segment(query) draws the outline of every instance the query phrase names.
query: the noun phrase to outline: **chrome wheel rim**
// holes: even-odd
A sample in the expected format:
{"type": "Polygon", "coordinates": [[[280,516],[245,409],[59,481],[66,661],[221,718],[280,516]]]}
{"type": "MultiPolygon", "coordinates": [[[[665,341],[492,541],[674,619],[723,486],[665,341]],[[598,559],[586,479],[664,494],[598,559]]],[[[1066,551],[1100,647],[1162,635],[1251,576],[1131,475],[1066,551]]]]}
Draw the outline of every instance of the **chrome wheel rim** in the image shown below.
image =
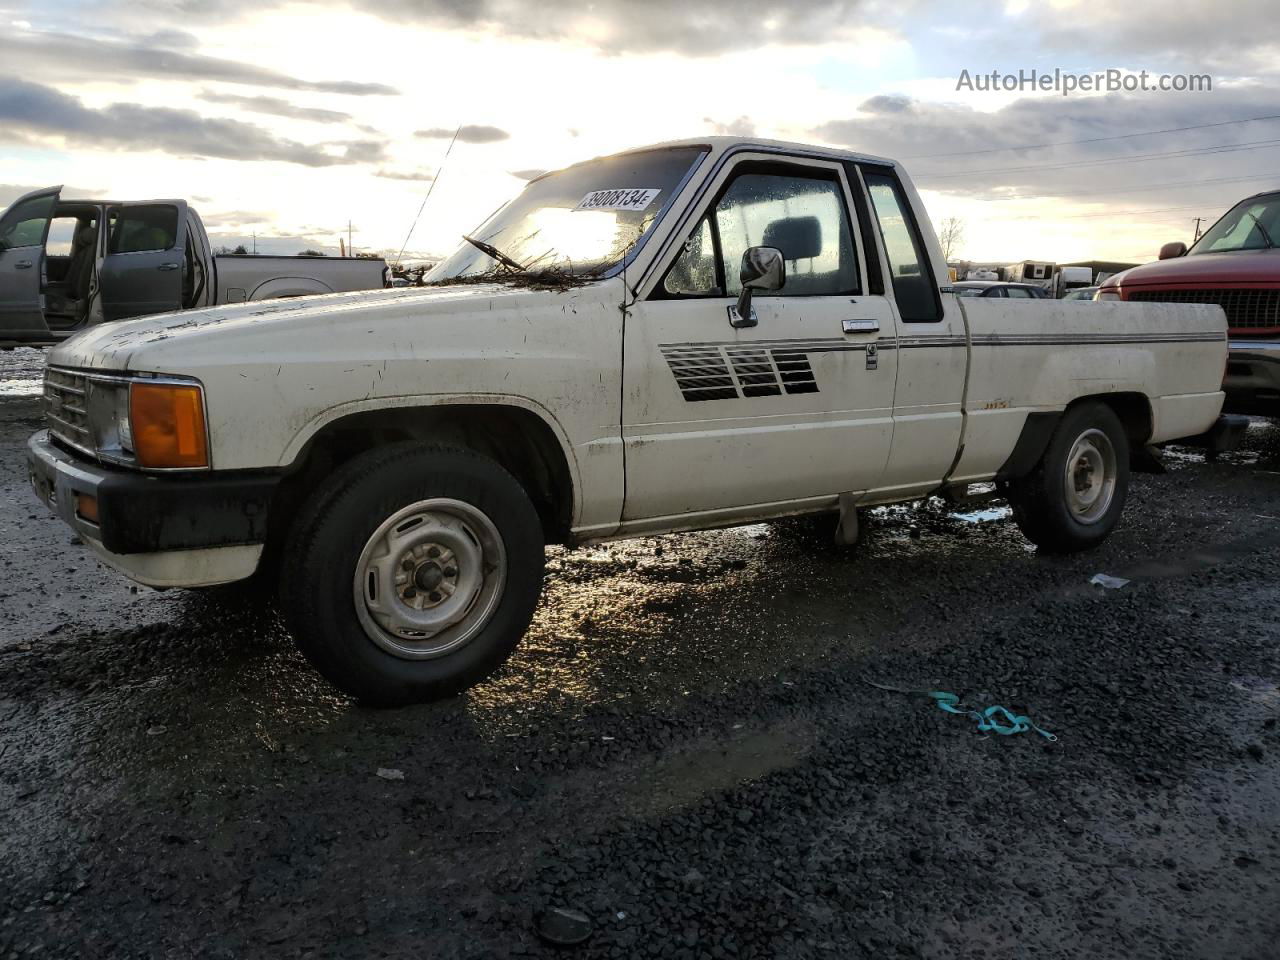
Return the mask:
{"type": "Polygon", "coordinates": [[[416,502],[400,510],[380,524],[367,541],[357,562],[353,586],[357,616],[370,639],[382,650],[404,659],[429,659],[450,654],[474,638],[491,617],[501,597],[506,578],[507,562],[504,544],[495,524],[477,507],[455,499],[439,498],[416,502]]]}
{"type": "Polygon", "coordinates": [[[1114,497],[1116,488],[1117,458],[1112,442],[1103,431],[1092,427],[1076,439],[1067,458],[1065,469],[1065,499],[1070,513],[1079,523],[1090,524],[1098,522],[1106,515],[1114,497]]]}

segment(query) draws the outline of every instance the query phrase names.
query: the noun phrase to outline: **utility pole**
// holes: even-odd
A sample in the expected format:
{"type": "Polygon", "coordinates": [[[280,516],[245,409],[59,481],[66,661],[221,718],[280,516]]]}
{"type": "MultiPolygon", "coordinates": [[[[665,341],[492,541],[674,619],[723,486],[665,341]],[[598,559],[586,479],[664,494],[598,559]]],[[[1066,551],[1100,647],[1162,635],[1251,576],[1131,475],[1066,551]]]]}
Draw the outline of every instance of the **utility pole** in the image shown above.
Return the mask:
{"type": "Polygon", "coordinates": [[[252,244],[253,248],[253,253],[255,256],[257,252],[256,247],[256,230],[252,233],[253,240],[252,244]]]}
{"type": "Polygon", "coordinates": [[[351,238],[352,236],[352,226],[350,218],[348,221],[347,240],[347,247],[348,255],[354,256],[354,251],[351,238]]]}
{"type": "Polygon", "coordinates": [[[1195,229],[1194,238],[1196,242],[1200,237],[1200,229],[1201,223],[1203,218],[1201,217],[1194,218],[1195,225],[1195,229]]]}

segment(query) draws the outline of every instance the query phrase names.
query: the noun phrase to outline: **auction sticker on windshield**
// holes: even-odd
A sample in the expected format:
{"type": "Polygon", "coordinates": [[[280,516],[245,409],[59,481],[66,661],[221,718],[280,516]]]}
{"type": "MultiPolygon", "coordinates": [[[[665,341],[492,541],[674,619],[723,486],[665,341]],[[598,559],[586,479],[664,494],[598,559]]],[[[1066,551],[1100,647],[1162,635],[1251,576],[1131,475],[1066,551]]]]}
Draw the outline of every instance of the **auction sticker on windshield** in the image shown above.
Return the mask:
{"type": "Polygon", "coordinates": [[[617,189],[596,190],[586,194],[574,210],[604,210],[641,211],[650,206],[660,193],[661,189],[645,188],[623,188],[617,189]]]}

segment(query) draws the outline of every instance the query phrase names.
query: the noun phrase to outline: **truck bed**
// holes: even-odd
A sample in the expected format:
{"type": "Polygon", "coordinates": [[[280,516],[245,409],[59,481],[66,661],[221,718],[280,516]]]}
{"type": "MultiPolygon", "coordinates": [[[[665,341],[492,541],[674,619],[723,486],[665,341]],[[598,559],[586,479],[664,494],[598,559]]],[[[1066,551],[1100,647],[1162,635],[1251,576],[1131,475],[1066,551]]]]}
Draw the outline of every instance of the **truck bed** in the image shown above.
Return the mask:
{"type": "MultiPolygon", "coordinates": [[[[970,366],[964,401],[965,423],[963,451],[954,475],[957,480],[990,476],[1009,455],[1010,437],[1016,437],[1029,414],[1060,409],[1082,395],[1131,395],[1149,400],[1151,423],[1150,442],[1156,443],[1200,432],[1221,405],[1222,360],[1227,334],[1225,314],[1216,306],[1083,301],[1017,301],[957,297],[969,342],[970,366]]],[[[920,355],[949,353],[925,349],[920,355]]]]}
{"type": "Polygon", "coordinates": [[[386,264],[382,258],[347,257],[316,257],[237,255],[215,255],[214,265],[217,282],[216,304],[381,288],[384,284],[386,264]]]}

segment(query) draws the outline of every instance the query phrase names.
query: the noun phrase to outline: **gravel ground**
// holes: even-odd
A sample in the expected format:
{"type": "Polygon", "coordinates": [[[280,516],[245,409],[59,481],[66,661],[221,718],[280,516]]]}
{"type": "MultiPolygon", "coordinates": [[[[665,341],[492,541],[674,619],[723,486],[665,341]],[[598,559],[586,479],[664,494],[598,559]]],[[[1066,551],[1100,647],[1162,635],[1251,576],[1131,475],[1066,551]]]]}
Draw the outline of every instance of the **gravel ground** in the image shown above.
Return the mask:
{"type": "Polygon", "coordinates": [[[452,702],[385,713],[358,709],[308,670],[271,614],[236,607],[215,596],[137,589],[98,564],[27,490],[21,445],[38,424],[38,351],[0,352],[0,762],[0,957],[639,957],[1276,958],[1280,927],[1280,589],[1280,430],[1258,421],[1244,450],[1209,464],[1194,452],[1171,450],[1168,475],[1136,477],[1124,524],[1100,551],[1059,560],[1036,555],[999,507],[966,516],[935,509],[878,511],[856,549],[830,548],[808,523],[766,525],[551,553],[546,598],[525,644],[501,675],[452,702]],[[865,681],[944,690],[1023,711],[1060,738],[986,736],[921,697],[876,690],[865,681]],[[592,926],[585,944],[557,951],[538,938],[539,919],[554,907],[580,911],[592,926]],[[1117,591],[1087,585],[1097,571],[1133,580],[1117,591]]]}

